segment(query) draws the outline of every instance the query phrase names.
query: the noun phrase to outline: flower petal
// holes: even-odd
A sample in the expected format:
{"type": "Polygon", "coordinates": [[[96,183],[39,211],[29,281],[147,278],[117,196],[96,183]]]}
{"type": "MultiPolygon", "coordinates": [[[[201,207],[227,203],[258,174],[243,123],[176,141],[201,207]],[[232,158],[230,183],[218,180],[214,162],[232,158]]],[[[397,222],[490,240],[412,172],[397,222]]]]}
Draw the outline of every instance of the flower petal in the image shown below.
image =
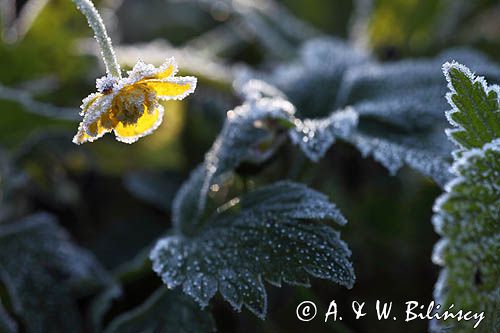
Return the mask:
{"type": "Polygon", "coordinates": [[[115,126],[114,131],[117,140],[126,143],[134,143],[140,138],[150,134],[159,127],[162,121],[164,111],[162,106],[160,105],[152,112],[150,112],[146,109],[142,116],[139,118],[135,124],[124,124],[120,122],[115,126]]]}
{"type": "Polygon", "coordinates": [[[167,59],[165,63],[164,63],[160,66],[159,71],[155,76],[154,79],[166,79],[176,74],[178,70],[177,65],[174,58],[173,57],[168,59],[167,59]]]}
{"type": "Polygon", "coordinates": [[[77,144],[81,144],[87,142],[92,142],[98,139],[112,130],[103,126],[101,118],[93,123],[85,126],[83,121],[80,123],[77,134],[73,137],[73,143],[77,144]]]}
{"type": "Polygon", "coordinates": [[[83,121],[79,124],[78,132],[73,139],[74,144],[80,144],[94,141],[101,137],[106,133],[111,131],[110,127],[103,123],[104,118],[110,118],[106,116],[106,111],[110,109],[111,103],[113,96],[109,95],[105,95],[98,93],[94,93],[84,99],[81,107],[82,109],[81,113],[84,117],[83,121]]]}
{"type": "Polygon", "coordinates": [[[103,96],[101,93],[92,93],[84,99],[83,99],[82,103],[80,107],[81,108],[80,115],[83,116],[87,111],[97,100],[103,96]]]}
{"type": "Polygon", "coordinates": [[[91,133],[95,131],[89,129],[90,127],[102,118],[100,117],[105,114],[111,107],[113,99],[115,94],[110,94],[108,95],[102,95],[94,101],[92,103],[86,110],[83,121],[83,126],[87,133],[91,133]]]}
{"type": "Polygon", "coordinates": [[[168,100],[180,100],[184,98],[195,90],[197,82],[196,77],[173,77],[166,80],[155,80],[157,79],[145,80],[144,82],[149,88],[155,91],[159,99],[168,100]]]}

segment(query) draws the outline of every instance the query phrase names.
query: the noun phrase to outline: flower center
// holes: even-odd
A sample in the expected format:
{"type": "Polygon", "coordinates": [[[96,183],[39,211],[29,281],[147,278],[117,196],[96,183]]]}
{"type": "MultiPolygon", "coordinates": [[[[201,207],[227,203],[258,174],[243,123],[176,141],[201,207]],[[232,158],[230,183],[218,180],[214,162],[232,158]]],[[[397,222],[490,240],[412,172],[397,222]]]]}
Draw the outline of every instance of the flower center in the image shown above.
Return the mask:
{"type": "Polygon", "coordinates": [[[125,87],[113,98],[111,115],[110,116],[117,121],[121,122],[125,125],[129,125],[137,123],[138,119],[147,111],[152,112],[157,106],[155,90],[150,89],[144,84],[135,84],[130,86],[125,87]]]}

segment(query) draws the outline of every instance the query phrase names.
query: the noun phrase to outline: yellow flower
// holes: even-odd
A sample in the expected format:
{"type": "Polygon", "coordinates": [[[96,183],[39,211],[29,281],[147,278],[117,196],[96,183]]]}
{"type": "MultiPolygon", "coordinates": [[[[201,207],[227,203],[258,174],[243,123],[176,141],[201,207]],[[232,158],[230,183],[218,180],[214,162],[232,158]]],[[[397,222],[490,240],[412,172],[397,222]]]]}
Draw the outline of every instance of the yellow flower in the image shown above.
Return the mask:
{"type": "Polygon", "coordinates": [[[132,143],[142,137],[150,134],[161,124],[163,116],[163,107],[159,104],[159,100],[181,100],[195,90],[197,81],[195,77],[176,77],[177,67],[174,59],[170,58],[158,68],[140,61],[128,72],[129,76],[118,80],[109,75],[97,80],[98,93],[93,93],[83,100],[80,114],[84,117],[79,126],[78,132],[73,139],[74,143],[78,144],[95,141],[107,133],[113,131],[118,141],[132,143]]]}

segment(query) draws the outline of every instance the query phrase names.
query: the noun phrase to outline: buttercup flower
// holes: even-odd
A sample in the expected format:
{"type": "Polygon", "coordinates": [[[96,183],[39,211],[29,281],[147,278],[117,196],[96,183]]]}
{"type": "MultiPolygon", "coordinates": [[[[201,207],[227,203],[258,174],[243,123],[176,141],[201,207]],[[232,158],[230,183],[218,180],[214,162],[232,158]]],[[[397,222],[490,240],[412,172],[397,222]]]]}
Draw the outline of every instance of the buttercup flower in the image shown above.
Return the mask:
{"type": "Polygon", "coordinates": [[[78,144],[95,141],[107,133],[113,131],[118,141],[132,143],[142,137],[152,133],[161,124],[163,117],[163,107],[159,104],[159,100],[181,100],[195,90],[197,81],[196,77],[176,77],[177,67],[174,59],[170,58],[158,68],[152,65],[139,61],[129,73],[128,77],[119,79],[109,75],[97,80],[96,84],[98,92],[91,94],[83,100],[80,114],[84,117],[79,126],[78,132],[73,139],[74,143],[78,144]]]}

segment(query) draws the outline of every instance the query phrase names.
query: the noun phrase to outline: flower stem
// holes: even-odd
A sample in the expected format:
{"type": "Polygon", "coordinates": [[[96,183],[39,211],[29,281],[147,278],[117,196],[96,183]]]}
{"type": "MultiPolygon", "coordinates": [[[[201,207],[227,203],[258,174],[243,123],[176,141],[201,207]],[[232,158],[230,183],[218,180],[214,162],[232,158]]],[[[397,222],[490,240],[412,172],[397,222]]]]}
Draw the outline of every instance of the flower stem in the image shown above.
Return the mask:
{"type": "Polygon", "coordinates": [[[99,46],[103,60],[105,64],[107,73],[117,78],[121,78],[121,71],[119,66],[111,43],[111,39],[108,37],[107,32],[101,17],[95,7],[91,0],[72,0],[76,6],[85,16],[89,25],[94,32],[94,36],[99,46]]]}

